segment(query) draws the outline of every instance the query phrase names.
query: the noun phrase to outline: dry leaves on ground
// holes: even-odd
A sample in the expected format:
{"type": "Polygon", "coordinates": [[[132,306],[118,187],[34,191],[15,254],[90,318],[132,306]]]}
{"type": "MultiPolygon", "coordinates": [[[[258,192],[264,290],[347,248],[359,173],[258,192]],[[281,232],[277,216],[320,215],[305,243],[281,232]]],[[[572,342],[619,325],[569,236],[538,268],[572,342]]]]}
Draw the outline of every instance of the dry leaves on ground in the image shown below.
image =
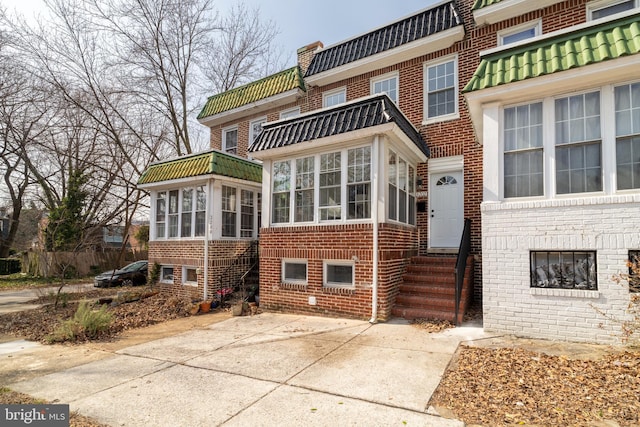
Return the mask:
{"type": "MultiPolygon", "coordinates": [[[[109,329],[100,335],[100,339],[108,339],[126,330],[147,326],[173,319],[190,315],[189,311],[192,305],[189,301],[181,298],[159,294],[156,294],[141,300],[109,307],[108,311],[112,314],[112,321],[109,329]]],[[[47,337],[65,320],[71,318],[77,309],[78,302],[73,301],[54,309],[53,305],[48,305],[35,309],[14,313],[10,313],[0,316],[0,333],[9,334],[36,341],[45,342],[47,337]]],[[[87,293],[82,296],[87,298],[87,293]]]]}
{"type": "Polygon", "coordinates": [[[454,327],[454,326],[451,322],[444,320],[417,319],[413,319],[410,323],[414,326],[430,333],[440,332],[446,329],[454,327]]]}
{"type": "Polygon", "coordinates": [[[469,424],[478,424],[486,426],[524,424],[568,426],[584,426],[596,421],[614,420],[622,426],[636,426],[640,424],[640,352],[630,352],[611,354],[599,360],[572,360],[565,357],[550,356],[516,348],[491,349],[462,347],[455,362],[442,380],[430,403],[436,407],[445,407],[454,412],[455,416],[469,424]]]}

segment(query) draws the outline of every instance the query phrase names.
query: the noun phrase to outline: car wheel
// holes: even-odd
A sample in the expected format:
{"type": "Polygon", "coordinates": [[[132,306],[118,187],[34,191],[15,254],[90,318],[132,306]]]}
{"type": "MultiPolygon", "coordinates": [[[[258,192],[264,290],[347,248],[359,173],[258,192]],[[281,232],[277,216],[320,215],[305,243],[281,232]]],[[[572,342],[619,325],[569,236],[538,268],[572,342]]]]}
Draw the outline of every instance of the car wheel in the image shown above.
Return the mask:
{"type": "Polygon", "coordinates": [[[124,281],[123,279],[122,286],[133,286],[133,281],[130,279],[125,279],[124,281]]]}

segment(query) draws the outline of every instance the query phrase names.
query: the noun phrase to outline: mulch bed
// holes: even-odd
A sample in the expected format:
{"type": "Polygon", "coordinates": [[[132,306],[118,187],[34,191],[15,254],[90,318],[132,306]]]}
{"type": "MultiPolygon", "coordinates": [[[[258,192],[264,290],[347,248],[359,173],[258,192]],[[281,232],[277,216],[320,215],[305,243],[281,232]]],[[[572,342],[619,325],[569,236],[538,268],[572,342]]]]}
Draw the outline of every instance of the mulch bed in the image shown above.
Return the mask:
{"type": "Polygon", "coordinates": [[[435,407],[446,407],[465,423],[487,426],[510,425],[516,424],[554,426],[585,426],[611,419],[623,426],[640,426],[640,351],[611,354],[599,360],[573,360],[565,357],[551,356],[516,348],[493,349],[462,347],[455,361],[446,373],[430,403],[435,407]]]}

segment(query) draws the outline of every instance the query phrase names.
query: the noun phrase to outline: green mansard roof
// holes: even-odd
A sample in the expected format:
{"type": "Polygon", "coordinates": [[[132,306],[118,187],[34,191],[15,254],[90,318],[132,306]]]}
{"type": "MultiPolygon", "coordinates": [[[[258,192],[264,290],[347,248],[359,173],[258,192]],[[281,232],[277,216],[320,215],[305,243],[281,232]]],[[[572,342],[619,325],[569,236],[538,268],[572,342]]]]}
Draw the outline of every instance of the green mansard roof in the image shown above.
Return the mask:
{"type": "Polygon", "coordinates": [[[472,6],[472,10],[476,10],[489,6],[499,3],[502,0],[476,0],[472,6]]]}
{"type": "Polygon", "coordinates": [[[213,96],[209,97],[205,105],[197,118],[201,119],[240,107],[276,95],[295,89],[306,90],[299,66],[295,66],[267,77],[213,96]]]}
{"type": "Polygon", "coordinates": [[[210,151],[182,157],[150,165],[143,173],[137,184],[148,184],[157,182],[188,178],[206,175],[217,175],[251,181],[259,183],[262,181],[262,168],[259,164],[217,151],[210,151]]]}
{"type": "Polygon", "coordinates": [[[491,54],[484,57],[470,81],[462,91],[469,92],[550,74],[621,57],[640,53],[640,14],[635,14],[624,18],[581,30],[491,54]]]}

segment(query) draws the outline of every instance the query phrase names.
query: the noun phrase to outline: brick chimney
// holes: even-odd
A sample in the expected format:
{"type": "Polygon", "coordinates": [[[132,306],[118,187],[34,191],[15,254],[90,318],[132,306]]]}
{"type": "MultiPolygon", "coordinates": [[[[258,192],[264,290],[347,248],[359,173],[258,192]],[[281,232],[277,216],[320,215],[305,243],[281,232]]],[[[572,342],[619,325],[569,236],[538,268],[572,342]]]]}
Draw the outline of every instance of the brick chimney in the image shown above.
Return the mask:
{"type": "Polygon", "coordinates": [[[317,51],[323,48],[323,42],[317,41],[306,46],[302,47],[297,50],[297,55],[298,63],[301,69],[303,75],[304,75],[310,64],[314,56],[317,51]]]}

